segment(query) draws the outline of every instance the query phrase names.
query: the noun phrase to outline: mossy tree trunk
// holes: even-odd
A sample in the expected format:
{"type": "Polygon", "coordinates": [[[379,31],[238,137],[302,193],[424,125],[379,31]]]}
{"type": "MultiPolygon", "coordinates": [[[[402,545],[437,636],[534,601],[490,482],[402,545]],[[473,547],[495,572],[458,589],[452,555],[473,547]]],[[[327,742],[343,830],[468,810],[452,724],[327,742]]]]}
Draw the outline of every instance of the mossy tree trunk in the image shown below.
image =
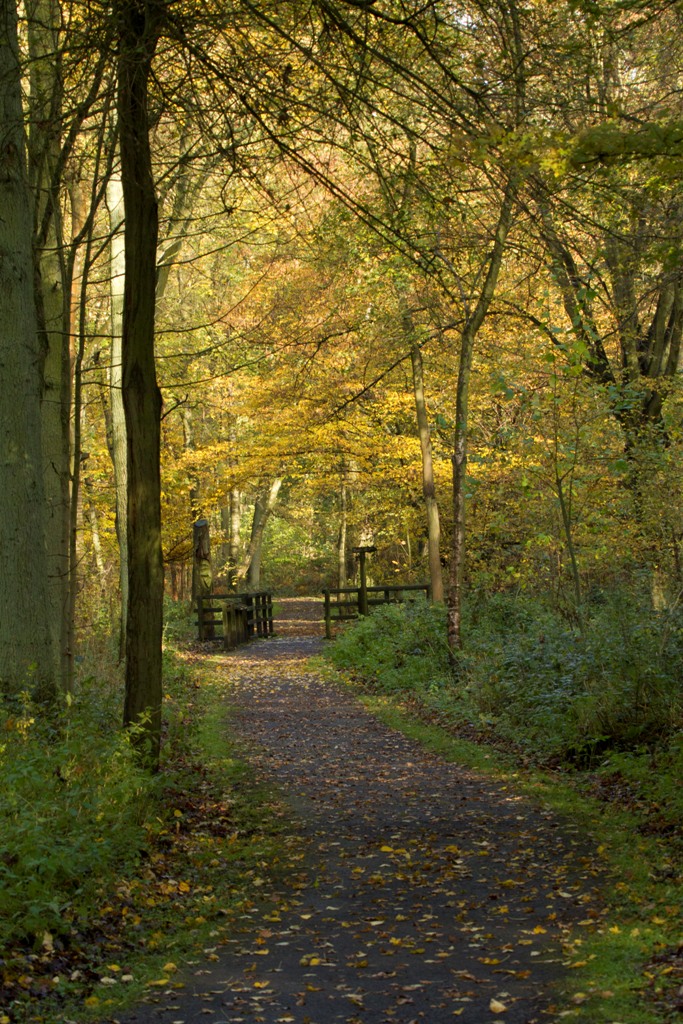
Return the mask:
{"type": "Polygon", "coordinates": [[[54,673],[57,685],[67,690],[71,685],[71,651],[69,621],[70,453],[71,366],[70,361],[70,302],[58,187],[61,152],[60,133],[63,85],[59,44],[60,10],[55,0],[31,0],[26,4],[27,38],[30,58],[28,164],[29,180],[34,202],[34,240],[38,270],[37,303],[38,325],[44,339],[45,353],[43,381],[41,434],[42,438],[45,504],[44,514],[47,561],[46,589],[48,622],[55,661],[54,673]]]}
{"type": "Polygon", "coordinates": [[[47,567],[44,540],[44,483],[41,430],[41,403],[44,350],[39,332],[35,298],[32,207],[27,172],[17,35],[17,12],[14,0],[0,0],[0,239],[0,436],[0,675],[0,692],[13,693],[30,688],[42,699],[53,698],[56,688],[52,638],[48,623],[46,592],[47,567]]]}

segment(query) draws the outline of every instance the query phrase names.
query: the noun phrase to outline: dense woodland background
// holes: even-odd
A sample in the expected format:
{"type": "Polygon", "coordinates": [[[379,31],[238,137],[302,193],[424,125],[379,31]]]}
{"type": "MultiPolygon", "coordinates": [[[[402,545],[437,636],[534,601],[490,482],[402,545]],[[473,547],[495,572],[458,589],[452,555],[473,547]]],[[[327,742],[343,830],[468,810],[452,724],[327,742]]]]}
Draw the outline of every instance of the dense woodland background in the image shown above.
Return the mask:
{"type": "Polygon", "coordinates": [[[351,2],[191,4],[162,0],[104,5],[32,0],[19,10],[3,0],[2,190],[2,420],[0,677],[7,700],[28,687],[47,700],[73,688],[80,641],[95,628],[119,635],[126,666],[126,722],[147,714],[153,747],[158,748],[161,694],[162,587],[171,600],[189,600],[193,520],[210,519],[216,575],[229,585],[308,593],[354,578],[353,546],[373,544],[376,581],[431,580],[437,600],[445,589],[450,650],[463,648],[463,595],[526,594],[542,597],[581,636],[594,608],[618,595],[655,622],[676,611],[681,591],[681,338],[683,327],[680,4],[671,2],[351,2]]]}
{"type": "Polygon", "coordinates": [[[62,1018],[67,979],[81,1002],[100,982],[89,966],[117,960],[121,934],[148,966],[162,934],[187,943],[228,904],[268,870],[267,830],[277,825],[268,804],[245,808],[218,729],[227,696],[205,661],[199,677],[188,669],[194,521],[209,520],[215,582],[239,590],[266,588],[283,598],[354,582],[354,546],[375,547],[367,562],[373,583],[430,582],[435,600],[378,610],[342,632],[327,655],[383,699],[529,767],[541,765],[631,817],[572,809],[577,821],[613,831],[597,847],[620,879],[611,898],[620,915],[585,958],[606,1010],[590,1003],[591,1020],[656,1021],[683,1005],[671,987],[682,969],[679,930],[683,751],[683,390],[683,9],[679,0],[300,0],[0,0],[0,768],[0,995],[17,1021],[62,1018]],[[230,864],[216,858],[201,824],[209,814],[230,838],[230,864]],[[178,867],[199,879],[194,919],[175,905],[191,892],[178,867]],[[637,994],[647,986],[659,1001],[649,1016],[637,994]]]}

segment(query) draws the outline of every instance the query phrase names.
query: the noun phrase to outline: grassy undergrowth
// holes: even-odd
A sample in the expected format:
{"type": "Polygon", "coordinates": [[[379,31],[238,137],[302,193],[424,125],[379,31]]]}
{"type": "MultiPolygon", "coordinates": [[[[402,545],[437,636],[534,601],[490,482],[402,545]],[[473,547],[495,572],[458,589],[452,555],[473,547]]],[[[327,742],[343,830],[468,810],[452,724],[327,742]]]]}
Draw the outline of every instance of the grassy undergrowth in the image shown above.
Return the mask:
{"type": "Polygon", "coordinates": [[[0,802],[2,886],[0,890],[0,1024],[50,1024],[109,1016],[147,996],[163,999],[182,986],[180,964],[211,960],[236,917],[246,911],[266,880],[295,875],[299,849],[276,795],[257,785],[239,752],[226,740],[226,685],[203,659],[200,687],[194,667],[167,653],[165,667],[164,760],[159,775],[151,780],[137,771],[125,737],[118,731],[118,689],[90,680],[47,735],[27,703],[21,719],[12,722],[1,750],[3,777],[13,776],[0,802]]]}
{"type": "Polygon", "coordinates": [[[448,759],[496,777],[571,820],[593,840],[596,863],[605,870],[605,919],[594,929],[579,929],[564,950],[570,970],[561,1018],[583,1024],[659,1024],[680,1019],[683,990],[683,880],[681,854],[683,741],[681,731],[679,638],[674,624],[654,621],[655,640],[642,631],[633,638],[599,648],[607,616],[598,621],[593,636],[580,640],[546,615],[540,624],[527,610],[503,609],[500,602],[491,610],[478,608],[471,624],[474,638],[453,671],[445,651],[442,611],[424,606],[382,609],[341,633],[325,657],[382,720],[448,759]],[[492,616],[498,619],[499,634],[489,634],[492,616]],[[630,666],[628,674],[618,675],[625,664],[630,666]]]}

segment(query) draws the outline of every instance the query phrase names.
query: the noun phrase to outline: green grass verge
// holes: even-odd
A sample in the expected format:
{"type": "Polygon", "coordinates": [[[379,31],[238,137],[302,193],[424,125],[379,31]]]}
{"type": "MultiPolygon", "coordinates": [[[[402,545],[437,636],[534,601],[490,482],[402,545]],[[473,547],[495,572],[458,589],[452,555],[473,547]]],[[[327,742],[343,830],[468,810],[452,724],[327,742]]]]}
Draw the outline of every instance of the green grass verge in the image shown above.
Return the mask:
{"type": "Polygon", "coordinates": [[[588,777],[586,773],[556,773],[519,766],[512,754],[453,735],[442,727],[422,720],[404,706],[399,695],[369,694],[362,686],[321,659],[315,659],[315,668],[330,679],[334,679],[351,688],[375,717],[446,759],[510,785],[544,808],[551,809],[577,826],[593,841],[596,861],[605,872],[603,895],[605,914],[596,930],[577,929],[568,937],[565,949],[568,972],[561,991],[557,993],[558,1018],[579,1024],[661,1024],[681,1020],[675,991],[683,982],[675,953],[683,944],[683,887],[672,868],[672,849],[666,838],[641,835],[638,815],[587,795],[582,789],[588,777]]]}

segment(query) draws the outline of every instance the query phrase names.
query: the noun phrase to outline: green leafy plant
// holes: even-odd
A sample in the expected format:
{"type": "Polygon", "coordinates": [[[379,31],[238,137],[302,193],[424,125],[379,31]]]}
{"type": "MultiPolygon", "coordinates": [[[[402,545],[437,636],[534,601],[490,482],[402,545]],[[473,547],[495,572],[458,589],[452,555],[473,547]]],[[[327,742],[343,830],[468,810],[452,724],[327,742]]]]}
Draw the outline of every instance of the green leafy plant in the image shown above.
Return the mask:
{"type": "Polygon", "coordinates": [[[37,940],[46,932],[66,934],[104,879],[135,864],[145,843],[143,824],[155,782],[142,773],[135,762],[129,734],[119,731],[97,705],[84,698],[66,703],[56,719],[46,722],[33,715],[30,703],[26,701],[19,715],[5,718],[0,753],[0,766],[4,783],[0,795],[0,946],[18,939],[37,940]]]}

